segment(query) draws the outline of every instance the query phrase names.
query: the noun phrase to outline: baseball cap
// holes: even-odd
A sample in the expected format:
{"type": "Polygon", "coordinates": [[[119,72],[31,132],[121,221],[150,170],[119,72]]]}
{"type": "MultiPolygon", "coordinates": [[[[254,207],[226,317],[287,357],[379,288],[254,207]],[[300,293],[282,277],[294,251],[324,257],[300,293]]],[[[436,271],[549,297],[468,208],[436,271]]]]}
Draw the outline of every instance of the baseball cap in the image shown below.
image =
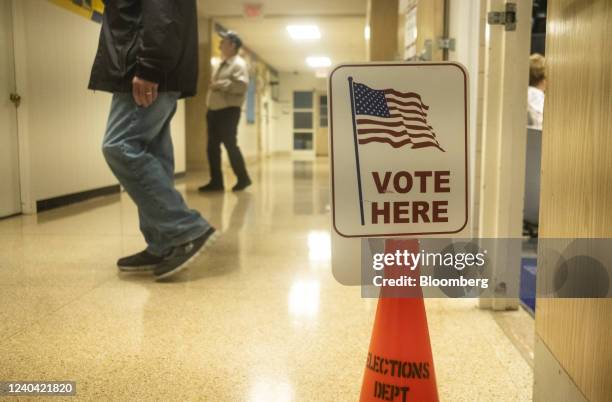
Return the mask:
{"type": "Polygon", "coordinates": [[[242,41],[238,34],[236,32],[232,31],[219,31],[218,34],[223,38],[229,39],[236,47],[236,48],[240,48],[242,45],[242,41]]]}

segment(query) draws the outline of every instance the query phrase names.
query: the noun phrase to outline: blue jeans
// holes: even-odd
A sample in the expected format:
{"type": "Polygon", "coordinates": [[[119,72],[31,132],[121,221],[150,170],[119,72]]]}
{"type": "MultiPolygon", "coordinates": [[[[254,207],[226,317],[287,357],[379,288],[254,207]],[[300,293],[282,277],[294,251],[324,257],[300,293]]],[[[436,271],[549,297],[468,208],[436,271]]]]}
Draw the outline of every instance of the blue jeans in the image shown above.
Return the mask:
{"type": "Polygon", "coordinates": [[[146,251],[158,257],[166,254],[174,247],[198,238],[210,228],[210,224],[196,211],[188,208],[181,195],[174,187],[174,165],[173,148],[170,133],[170,122],[175,112],[179,94],[174,92],[162,92],[151,106],[143,108],[136,105],[130,93],[117,93],[113,95],[110,112],[102,148],[105,159],[114,174],[138,207],[140,227],[148,246],[146,251]]]}

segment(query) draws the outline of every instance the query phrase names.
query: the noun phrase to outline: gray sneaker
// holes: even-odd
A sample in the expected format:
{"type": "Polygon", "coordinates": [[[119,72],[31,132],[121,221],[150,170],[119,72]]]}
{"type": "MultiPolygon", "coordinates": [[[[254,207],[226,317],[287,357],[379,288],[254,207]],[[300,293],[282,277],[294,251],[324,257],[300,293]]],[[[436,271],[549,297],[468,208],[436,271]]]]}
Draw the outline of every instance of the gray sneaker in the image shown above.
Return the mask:
{"type": "Polygon", "coordinates": [[[182,271],[204,250],[205,245],[209,244],[214,237],[216,230],[211,227],[200,237],[182,245],[173,248],[169,255],[164,258],[162,262],[157,265],[154,270],[154,273],[156,280],[165,279],[182,271]]]}

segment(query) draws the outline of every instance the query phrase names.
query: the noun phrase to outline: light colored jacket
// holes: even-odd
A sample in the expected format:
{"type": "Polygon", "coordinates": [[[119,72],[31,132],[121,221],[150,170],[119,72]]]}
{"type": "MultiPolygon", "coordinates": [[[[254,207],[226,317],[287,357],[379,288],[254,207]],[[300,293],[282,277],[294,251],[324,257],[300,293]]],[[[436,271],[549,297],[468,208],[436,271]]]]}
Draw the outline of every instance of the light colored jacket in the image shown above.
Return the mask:
{"type": "Polygon", "coordinates": [[[216,72],[214,73],[213,78],[208,96],[208,106],[209,110],[217,110],[229,107],[241,107],[245,99],[249,81],[249,76],[247,63],[242,57],[235,55],[222,62],[216,72]]]}
{"type": "Polygon", "coordinates": [[[543,91],[535,87],[529,86],[528,89],[528,127],[533,129],[542,130],[543,116],[544,103],[545,95],[543,91]]]}

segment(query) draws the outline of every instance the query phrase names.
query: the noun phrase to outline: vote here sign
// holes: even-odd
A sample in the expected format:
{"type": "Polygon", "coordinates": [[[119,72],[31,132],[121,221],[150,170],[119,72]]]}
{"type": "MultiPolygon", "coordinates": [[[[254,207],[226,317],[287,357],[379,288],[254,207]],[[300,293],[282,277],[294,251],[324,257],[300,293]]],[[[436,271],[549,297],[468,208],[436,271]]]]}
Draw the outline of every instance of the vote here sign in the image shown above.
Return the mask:
{"type": "Polygon", "coordinates": [[[464,67],[456,63],[371,63],[367,64],[345,64],[336,67],[330,75],[329,86],[330,108],[330,147],[331,151],[333,224],[337,233],[346,237],[400,236],[457,233],[465,227],[468,221],[468,121],[467,99],[468,77],[464,67]]]}

